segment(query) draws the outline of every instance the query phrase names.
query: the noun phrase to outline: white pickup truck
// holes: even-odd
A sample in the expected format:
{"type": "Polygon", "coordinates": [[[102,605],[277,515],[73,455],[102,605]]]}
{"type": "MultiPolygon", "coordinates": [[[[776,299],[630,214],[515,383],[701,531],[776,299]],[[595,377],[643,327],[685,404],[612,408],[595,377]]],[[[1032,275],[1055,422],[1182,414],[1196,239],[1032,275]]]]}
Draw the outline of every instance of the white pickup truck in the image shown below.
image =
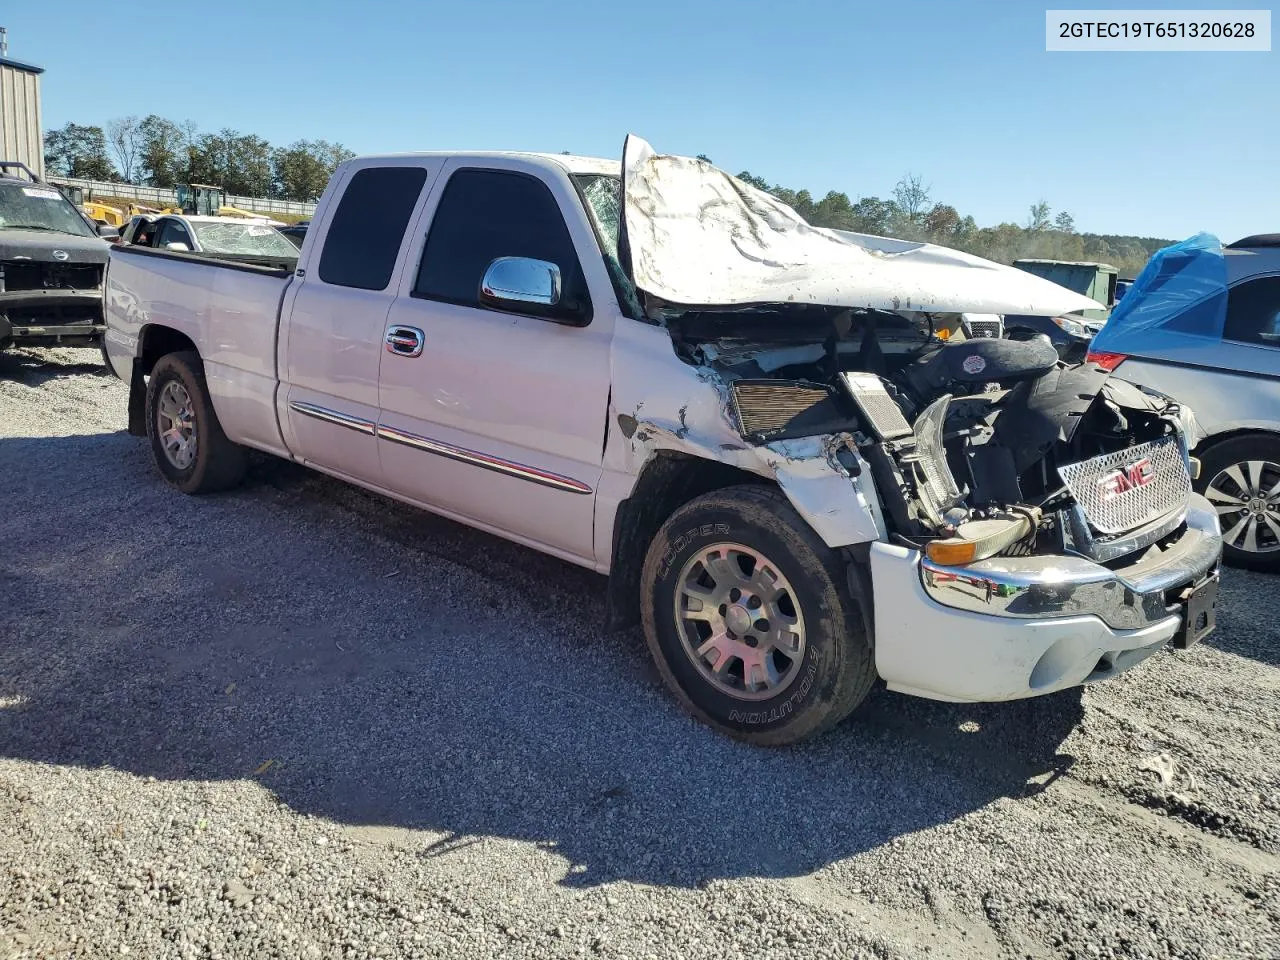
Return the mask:
{"type": "Polygon", "coordinates": [[[413,154],[353,159],[335,172],[292,268],[275,269],[168,250],[113,248],[106,282],[107,352],[116,374],[130,383],[129,430],[148,437],[161,474],[188,494],[227,489],[243,477],[246,447],[271,453],[610,575],[605,625],[641,624],[661,676],[685,708],[720,731],[761,745],[792,742],[828,728],[852,712],[881,677],[890,689],[937,699],[986,702],[1038,695],[1116,675],[1171,643],[1185,647],[1212,630],[1221,542],[1215,510],[1192,490],[1191,412],[1088,366],[1064,367],[1046,341],[966,338],[962,312],[1061,315],[1093,302],[1029,274],[938,247],[810,228],[790,208],[701,161],[657,154],[633,136],[618,161],[516,153],[413,154]]]}

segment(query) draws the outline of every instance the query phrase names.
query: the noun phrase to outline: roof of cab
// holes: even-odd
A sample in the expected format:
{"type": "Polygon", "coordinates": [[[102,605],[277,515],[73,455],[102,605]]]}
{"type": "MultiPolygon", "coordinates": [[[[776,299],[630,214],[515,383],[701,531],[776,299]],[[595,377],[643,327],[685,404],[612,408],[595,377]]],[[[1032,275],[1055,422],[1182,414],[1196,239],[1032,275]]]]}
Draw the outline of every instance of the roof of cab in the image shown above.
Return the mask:
{"type": "Polygon", "coordinates": [[[380,155],[359,156],[354,160],[364,166],[369,162],[391,161],[417,157],[434,157],[472,161],[482,161],[488,159],[525,159],[559,166],[571,174],[593,174],[619,176],[621,172],[621,161],[567,154],[509,151],[426,151],[380,155]]]}

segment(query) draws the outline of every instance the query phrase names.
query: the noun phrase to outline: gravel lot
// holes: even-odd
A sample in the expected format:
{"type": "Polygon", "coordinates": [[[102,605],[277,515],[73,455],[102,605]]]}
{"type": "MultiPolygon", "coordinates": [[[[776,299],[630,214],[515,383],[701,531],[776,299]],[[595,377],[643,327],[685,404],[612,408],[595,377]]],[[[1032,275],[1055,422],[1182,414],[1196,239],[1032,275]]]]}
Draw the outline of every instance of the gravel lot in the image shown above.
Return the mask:
{"type": "Polygon", "coordinates": [[[258,462],[245,488],[207,499],[186,498],[162,484],[143,442],[124,434],[125,390],[87,350],[0,354],[0,941],[0,958],[53,957],[848,957],[903,958],[1280,957],[1280,580],[1228,570],[1218,634],[1187,654],[1164,653],[1118,681],[1042,700],[980,707],[936,704],[879,692],[838,731],[800,749],[758,750],[727,741],[684,717],[661,690],[639,635],[600,632],[603,580],[581,570],[279,462],[258,462]]]}

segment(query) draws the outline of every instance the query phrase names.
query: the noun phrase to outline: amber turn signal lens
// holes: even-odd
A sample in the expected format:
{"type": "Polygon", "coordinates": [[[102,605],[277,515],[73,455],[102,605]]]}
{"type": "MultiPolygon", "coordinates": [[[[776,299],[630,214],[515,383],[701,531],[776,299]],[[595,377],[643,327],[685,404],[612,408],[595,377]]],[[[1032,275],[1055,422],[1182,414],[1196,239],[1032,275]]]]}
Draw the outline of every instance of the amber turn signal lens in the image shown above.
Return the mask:
{"type": "Polygon", "coordinates": [[[977,552],[977,543],[972,541],[956,540],[937,540],[929,542],[926,546],[926,553],[930,560],[936,563],[944,565],[960,565],[973,562],[977,552]]]}

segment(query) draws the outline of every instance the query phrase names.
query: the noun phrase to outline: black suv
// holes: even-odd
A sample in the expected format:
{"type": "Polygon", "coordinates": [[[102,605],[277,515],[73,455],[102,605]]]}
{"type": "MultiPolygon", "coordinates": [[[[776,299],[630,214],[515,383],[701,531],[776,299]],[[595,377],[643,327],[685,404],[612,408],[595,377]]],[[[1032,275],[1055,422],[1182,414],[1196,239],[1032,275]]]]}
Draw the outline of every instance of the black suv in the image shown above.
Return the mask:
{"type": "Polygon", "coordinates": [[[91,346],[99,343],[104,329],[102,287],[109,246],[101,237],[115,235],[114,227],[97,227],[53,185],[41,181],[22,164],[0,161],[0,349],[17,344],[36,346],[91,346]],[[25,177],[10,174],[17,168],[25,177]]]}

